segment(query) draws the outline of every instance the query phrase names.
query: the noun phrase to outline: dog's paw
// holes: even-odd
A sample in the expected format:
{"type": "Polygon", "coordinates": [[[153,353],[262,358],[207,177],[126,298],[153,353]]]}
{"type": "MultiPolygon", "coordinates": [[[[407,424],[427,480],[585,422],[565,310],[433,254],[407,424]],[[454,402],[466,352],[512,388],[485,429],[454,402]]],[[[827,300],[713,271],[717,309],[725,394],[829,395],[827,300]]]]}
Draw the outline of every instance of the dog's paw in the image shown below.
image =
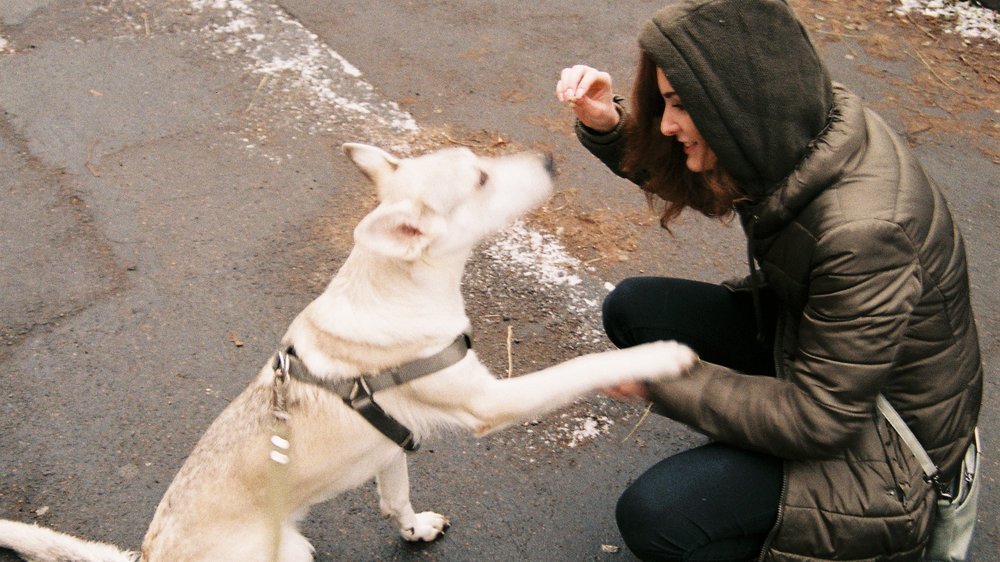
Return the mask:
{"type": "Polygon", "coordinates": [[[448,518],[443,515],[429,511],[415,514],[415,522],[413,527],[401,528],[400,533],[404,539],[411,542],[417,542],[421,541],[428,542],[432,541],[442,536],[450,525],[448,518]]]}
{"type": "Polygon", "coordinates": [[[697,354],[689,347],[674,341],[657,341],[622,350],[623,351],[631,352],[629,359],[629,366],[633,368],[637,377],[643,380],[652,380],[683,377],[699,360],[697,354]]]}

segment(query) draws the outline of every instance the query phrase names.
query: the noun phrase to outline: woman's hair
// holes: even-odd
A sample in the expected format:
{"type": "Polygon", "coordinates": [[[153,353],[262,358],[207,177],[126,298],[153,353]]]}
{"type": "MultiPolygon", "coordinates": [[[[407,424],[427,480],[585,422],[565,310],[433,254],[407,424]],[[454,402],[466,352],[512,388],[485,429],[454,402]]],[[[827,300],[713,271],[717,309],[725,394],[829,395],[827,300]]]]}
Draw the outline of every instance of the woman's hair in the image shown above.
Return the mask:
{"type": "Polygon", "coordinates": [[[641,53],[631,99],[632,118],[626,124],[626,146],[622,161],[623,170],[631,177],[640,179],[640,184],[654,208],[657,196],[665,202],[660,221],[665,229],[687,206],[710,217],[727,218],[733,214],[733,203],[746,198],[731,175],[718,165],[712,171],[697,173],[688,170],[682,144],[673,136],[664,136],[659,129],[665,106],[657,81],[655,63],[645,52],[641,53]]]}

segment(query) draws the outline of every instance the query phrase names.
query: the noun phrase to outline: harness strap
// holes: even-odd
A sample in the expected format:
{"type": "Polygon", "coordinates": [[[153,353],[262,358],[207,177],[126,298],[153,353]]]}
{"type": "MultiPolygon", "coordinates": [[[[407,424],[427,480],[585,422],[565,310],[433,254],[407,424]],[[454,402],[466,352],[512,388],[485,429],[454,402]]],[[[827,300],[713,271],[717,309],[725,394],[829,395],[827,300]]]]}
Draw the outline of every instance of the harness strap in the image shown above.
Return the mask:
{"type": "Polygon", "coordinates": [[[419,447],[412,432],[405,426],[389,415],[374,401],[371,393],[364,383],[364,379],[359,379],[357,386],[358,393],[346,402],[380,432],[408,452],[416,451],[419,447]]]}
{"type": "Polygon", "coordinates": [[[276,370],[284,363],[289,377],[324,389],[340,397],[344,402],[361,415],[374,427],[407,451],[414,451],[420,448],[411,430],[384,411],[373,399],[373,393],[409,382],[452,366],[465,357],[472,346],[471,335],[464,331],[448,346],[432,356],[417,359],[379,373],[363,375],[355,379],[325,380],[312,374],[290,346],[277,353],[274,362],[276,370]]]}
{"type": "Polygon", "coordinates": [[[317,377],[311,373],[295,352],[294,347],[290,346],[277,354],[275,358],[275,366],[284,357],[287,363],[287,373],[290,378],[322,388],[340,397],[346,401],[350,398],[351,392],[356,382],[356,379],[350,379],[328,380],[317,377]]]}
{"type": "Polygon", "coordinates": [[[454,364],[463,359],[472,345],[470,334],[463,332],[446,348],[431,356],[414,360],[374,375],[363,375],[363,379],[372,393],[406,383],[416,379],[441,370],[454,364]]]}

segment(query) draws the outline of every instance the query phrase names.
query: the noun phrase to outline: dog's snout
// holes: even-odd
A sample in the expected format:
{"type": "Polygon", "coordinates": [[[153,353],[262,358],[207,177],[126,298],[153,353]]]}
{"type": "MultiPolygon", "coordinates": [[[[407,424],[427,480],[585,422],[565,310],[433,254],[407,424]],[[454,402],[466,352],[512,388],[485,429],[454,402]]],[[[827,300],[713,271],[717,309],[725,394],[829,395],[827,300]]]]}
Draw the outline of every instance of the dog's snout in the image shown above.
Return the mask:
{"type": "Polygon", "coordinates": [[[552,152],[547,152],[542,155],[543,162],[545,169],[552,178],[556,175],[555,162],[552,152]]]}

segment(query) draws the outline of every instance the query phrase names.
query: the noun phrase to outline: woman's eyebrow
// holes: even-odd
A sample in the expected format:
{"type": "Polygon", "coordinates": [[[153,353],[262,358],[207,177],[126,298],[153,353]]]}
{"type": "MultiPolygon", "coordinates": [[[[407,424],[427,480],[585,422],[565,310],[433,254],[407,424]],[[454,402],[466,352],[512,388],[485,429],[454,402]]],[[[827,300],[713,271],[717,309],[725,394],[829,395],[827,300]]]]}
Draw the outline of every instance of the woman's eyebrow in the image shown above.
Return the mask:
{"type": "Polygon", "coordinates": [[[673,91],[668,91],[666,92],[662,92],[662,97],[665,99],[674,98],[678,98],[679,100],[679,96],[673,91]]]}

